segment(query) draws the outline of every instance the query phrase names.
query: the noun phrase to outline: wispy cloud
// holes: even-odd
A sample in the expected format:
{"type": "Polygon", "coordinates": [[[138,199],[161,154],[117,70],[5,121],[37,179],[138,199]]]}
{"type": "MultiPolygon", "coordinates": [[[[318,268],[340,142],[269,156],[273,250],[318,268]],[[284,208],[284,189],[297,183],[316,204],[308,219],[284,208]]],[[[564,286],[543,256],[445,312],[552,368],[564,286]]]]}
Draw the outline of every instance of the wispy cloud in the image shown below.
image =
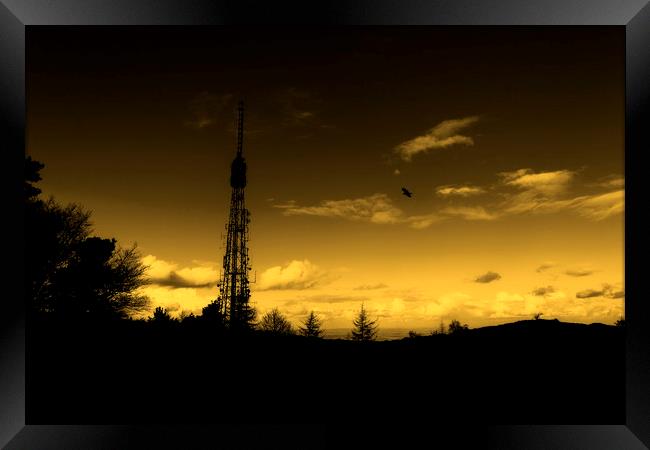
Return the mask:
{"type": "Polygon", "coordinates": [[[474,282],[479,283],[489,283],[498,280],[502,278],[500,274],[499,274],[495,272],[489,271],[484,274],[477,276],[474,280],[474,282]]]}
{"type": "Polygon", "coordinates": [[[597,186],[607,188],[621,188],[621,189],[625,187],[625,180],[623,176],[616,174],[612,174],[607,176],[603,177],[594,184],[597,186]]]}
{"type": "Polygon", "coordinates": [[[407,216],[400,208],[396,207],[387,195],[378,193],[367,197],[353,199],[325,200],[314,206],[302,206],[293,201],[272,204],[274,208],[282,209],[284,215],[291,216],[301,215],[338,218],[353,221],[363,221],[381,225],[405,223],[413,228],[420,229],[426,228],[443,219],[439,214],[431,214],[407,216]]]}
{"type": "Polygon", "coordinates": [[[303,304],[307,302],[322,303],[341,303],[354,302],[356,303],[368,300],[368,297],[364,296],[327,294],[315,294],[317,295],[301,296],[296,299],[285,302],[285,306],[298,305],[303,304]]]}
{"type": "Polygon", "coordinates": [[[429,227],[434,224],[444,221],[446,218],[436,213],[432,213],[430,214],[409,216],[404,220],[411,228],[420,229],[424,229],[429,227]]]}
{"type": "Polygon", "coordinates": [[[485,193],[486,192],[484,188],[473,186],[457,186],[449,185],[447,186],[440,186],[436,189],[436,193],[441,196],[445,197],[450,196],[456,196],[465,197],[472,196],[485,193]]]}
{"type": "Polygon", "coordinates": [[[469,136],[459,134],[459,132],[472,125],[478,121],[478,116],[465,117],[467,118],[446,120],[438,124],[432,128],[425,134],[406,141],[396,146],[394,151],[405,161],[411,161],[412,157],[417,154],[429,152],[431,150],[445,148],[455,145],[466,145],[470,146],[474,144],[473,138],[469,136]]]}
{"type": "Polygon", "coordinates": [[[227,126],[231,126],[232,118],[228,116],[226,119],[225,109],[232,103],[233,95],[229,93],[215,94],[203,91],[190,101],[189,105],[190,117],[185,123],[186,125],[196,129],[201,129],[213,126],[222,123],[227,126]]]}
{"type": "Polygon", "coordinates": [[[499,173],[503,185],[517,188],[517,192],[504,195],[505,199],[501,204],[495,206],[496,214],[502,215],[527,213],[542,214],[557,213],[563,211],[570,211],[591,220],[598,221],[624,212],[624,191],[620,189],[604,193],[596,193],[574,197],[566,195],[569,187],[575,176],[575,171],[563,170],[536,173],[529,169],[520,169],[516,171],[499,173]]]}
{"type": "MultiPolygon", "coordinates": [[[[567,195],[576,172],[569,170],[560,170],[541,172],[535,172],[531,169],[525,168],[514,171],[498,173],[499,181],[488,190],[497,193],[497,197],[489,198],[483,205],[456,205],[442,206],[432,211],[416,215],[407,215],[400,207],[396,206],[388,195],[380,193],[358,198],[333,200],[323,200],[313,205],[301,205],[293,200],[283,202],[272,200],[272,206],[282,210],[284,215],[291,216],[301,215],[337,218],[354,221],[363,221],[378,224],[405,224],[416,229],[425,229],[434,224],[457,218],[470,221],[491,221],[513,215],[570,212],[591,220],[597,221],[622,213],[624,209],[624,190],[617,190],[603,193],[599,192],[587,195],[575,196],[567,195]]],[[[449,185],[438,187],[436,191],[442,198],[465,197],[487,193],[488,189],[476,186],[460,186],[449,185]]]]}
{"type": "Polygon", "coordinates": [[[283,209],[285,215],[308,215],[326,217],[336,217],[356,221],[366,221],[379,224],[386,224],[397,223],[404,219],[402,210],[394,206],[388,196],[384,194],[375,194],[370,196],[356,199],[326,200],[315,206],[300,206],[293,202],[282,204],[275,204],[274,207],[283,209]]]}
{"type": "Polygon", "coordinates": [[[379,284],[361,285],[354,288],[352,289],[357,290],[374,290],[383,289],[388,287],[386,284],[382,283],[377,283],[379,284]]]}
{"type": "Polygon", "coordinates": [[[531,169],[520,169],[513,172],[503,172],[499,174],[504,180],[505,184],[518,187],[527,190],[538,192],[548,196],[555,196],[565,191],[575,175],[575,172],[564,170],[534,173],[531,169]]]}
{"type": "Polygon", "coordinates": [[[467,220],[474,221],[489,221],[494,220],[498,218],[498,214],[493,213],[486,211],[486,209],[480,206],[460,206],[456,207],[449,207],[443,208],[440,212],[445,215],[461,217],[467,220]]]}
{"type": "MultiPolygon", "coordinates": [[[[279,110],[283,125],[288,126],[305,126],[321,128],[332,128],[332,126],[324,123],[320,117],[318,106],[321,102],[317,95],[313,92],[297,87],[290,87],[279,91],[276,93],[279,103],[279,110]]],[[[312,135],[301,135],[309,137],[312,135]]]]}
{"type": "Polygon", "coordinates": [[[581,197],[574,200],[571,206],[577,213],[589,219],[599,221],[615,215],[620,214],[624,211],[624,190],[618,190],[598,195],[581,197]]]}
{"type": "Polygon", "coordinates": [[[277,266],[271,267],[262,272],[258,283],[255,289],[260,291],[269,290],[301,290],[313,288],[319,285],[324,284],[328,281],[328,273],[308,260],[294,260],[283,266],[277,266]]]}

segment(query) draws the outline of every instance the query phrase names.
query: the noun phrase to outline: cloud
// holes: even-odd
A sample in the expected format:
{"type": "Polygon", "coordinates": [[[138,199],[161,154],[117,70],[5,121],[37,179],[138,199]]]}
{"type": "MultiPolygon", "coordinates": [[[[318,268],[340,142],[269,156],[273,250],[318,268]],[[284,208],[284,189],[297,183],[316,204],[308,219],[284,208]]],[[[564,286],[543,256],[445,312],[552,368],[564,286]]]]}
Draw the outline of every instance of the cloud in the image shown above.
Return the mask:
{"type": "Polygon", "coordinates": [[[603,284],[601,289],[587,289],[576,293],[576,298],[582,299],[602,297],[614,299],[624,298],[625,294],[623,290],[617,290],[614,286],[607,284],[603,284]]]}
{"type": "Polygon", "coordinates": [[[332,200],[326,200],[315,206],[298,206],[295,202],[286,204],[275,204],[274,207],[284,209],[284,215],[308,215],[326,217],[336,217],[356,221],[367,221],[372,223],[383,224],[397,223],[403,220],[403,212],[398,208],[393,205],[389,197],[384,194],[375,194],[368,197],[354,199],[332,200]]]}
{"type": "Polygon", "coordinates": [[[374,290],[386,288],[388,287],[386,284],[382,283],[377,283],[379,284],[365,285],[361,285],[354,288],[352,289],[357,290],[374,290]]]}
{"type": "Polygon", "coordinates": [[[618,190],[607,193],[593,196],[582,197],[572,205],[576,212],[584,217],[597,221],[602,220],[614,215],[621,214],[624,210],[624,190],[618,190]]]}
{"type": "Polygon", "coordinates": [[[541,273],[551,268],[553,268],[557,266],[557,263],[550,261],[549,262],[545,262],[540,265],[536,268],[536,272],[541,273]]]}
{"type": "Polygon", "coordinates": [[[411,228],[420,229],[424,229],[434,224],[445,220],[445,218],[437,214],[433,213],[432,214],[420,215],[415,216],[411,216],[405,219],[405,221],[411,228]]]}
{"type": "Polygon", "coordinates": [[[560,290],[556,290],[543,296],[536,296],[531,293],[523,294],[515,292],[500,291],[492,298],[485,297],[475,298],[460,292],[444,294],[433,300],[420,302],[411,305],[412,308],[407,310],[411,317],[417,317],[428,318],[429,323],[435,323],[441,320],[457,319],[463,322],[474,323],[499,322],[533,318],[533,314],[542,311],[547,318],[557,317],[567,321],[591,322],[596,321],[613,323],[622,313],[622,302],[612,302],[611,298],[595,298],[587,302],[581,299],[570,297],[560,290]]]}
{"type": "Polygon", "coordinates": [[[326,282],[328,274],[317,266],[306,260],[293,260],[284,266],[274,266],[262,272],[256,290],[286,290],[293,289],[298,290],[309,289],[326,282]]]}
{"type": "Polygon", "coordinates": [[[215,288],[217,284],[217,280],[213,280],[208,282],[201,283],[196,281],[187,279],[181,276],[177,272],[171,271],[166,278],[159,278],[151,279],[151,283],[161,286],[173,288],[187,288],[191,287],[200,288],[215,286],[215,288]]]}
{"type": "Polygon", "coordinates": [[[457,186],[449,185],[447,186],[441,186],[436,189],[436,193],[441,196],[460,196],[465,197],[475,195],[482,194],[486,192],[483,188],[471,186],[457,186]]]}
{"type": "Polygon", "coordinates": [[[579,298],[583,298],[600,297],[604,295],[604,291],[602,290],[596,290],[588,289],[576,293],[576,297],[579,298]]]}
{"type": "Polygon", "coordinates": [[[273,207],[284,210],[283,214],[288,216],[297,215],[307,215],[325,217],[331,217],[354,221],[363,221],[378,224],[393,224],[404,223],[413,228],[420,229],[426,228],[442,219],[439,215],[433,214],[406,216],[402,210],[394,205],[389,197],[385,194],[375,194],[370,196],[356,199],[326,200],[315,206],[301,206],[293,201],[274,204],[273,207]]]}
{"type": "MultiPolygon", "coordinates": [[[[323,217],[332,217],[355,221],[362,221],[379,224],[405,224],[415,229],[425,229],[434,224],[455,218],[473,221],[493,221],[507,216],[521,214],[547,214],[569,211],[591,220],[598,221],[622,213],[624,209],[624,190],[571,197],[566,195],[568,188],[575,175],[575,171],[565,170],[538,172],[525,168],[514,171],[498,173],[501,182],[492,188],[510,189],[508,192],[498,192],[501,198],[481,206],[459,205],[449,206],[420,215],[408,215],[400,208],[396,206],[386,194],[376,193],[366,197],[336,200],[324,200],[315,205],[299,205],[296,201],[276,202],[271,206],[283,210],[283,215],[307,215],[323,217]]],[[[464,197],[481,194],[488,191],[480,187],[447,185],[438,187],[436,191],[438,195],[445,197],[457,196],[464,197]]]]}
{"type": "MultiPolygon", "coordinates": [[[[206,91],[203,91],[190,101],[189,107],[191,118],[185,122],[186,125],[196,129],[202,129],[222,122],[225,124],[227,119],[223,116],[226,109],[230,104],[233,99],[233,95],[229,93],[221,94],[213,94],[206,91]]],[[[226,123],[229,127],[230,122],[226,123]]]]}
{"type": "Polygon", "coordinates": [[[457,134],[462,130],[477,122],[478,116],[465,117],[467,118],[446,120],[438,124],[432,128],[425,134],[406,141],[396,146],[394,151],[405,161],[411,161],[412,157],[419,153],[425,153],[433,149],[438,149],[461,144],[470,146],[474,144],[474,140],[468,136],[457,134]]]}
{"type": "Polygon", "coordinates": [[[607,188],[621,188],[621,189],[625,187],[625,180],[623,176],[614,174],[601,178],[596,184],[596,186],[607,188]]]}
{"type": "Polygon", "coordinates": [[[512,199],[511,206],[507,211],[513,213],[529,212],[538,213],[556,213],[562,211],[572,211],[583,217],[596,221],[600,221],[612,216],[622,213],[624,210],[624,190],[618,190],[602,194],[585,195],[573,198],[555,200],[542,198],[532,195],[528,192],[522,193],[512,199]]]}
{"type": "Polygon", "coordinates": [[[468,220],[476,221],[477,220],[488,221],[495,220],[499,216],[496,214],[487,212],[483,207],[477,206],[472,207],[464,206],[458,207],[449,207],[441,209],[441,213],[451,216],[458,216],[468,220]]]}
{"type": "Polygon", "coordinates": [[[594,270],[586,268],[577,268],[573,269],[569,269],[564,272],[567,275],[574,277],[582,277],[592,275],[594,272],[594,270]]]}
{"type": "Polygon", "coordinates": [[[530,169],[520,169],[513,172],[503,172],[499,174],[503,179],[506,185],[514,186],[522,189],[536,192],[552,198],[565,191],[576,173],[568,170],[560,170],[556,171],[535,173],[530,169]]]}
{"type": "Polygon", "coordinates": [[[147,255],[140,260],[147,267],[146,274],[151,284],[174,289],[183,288],[202,288],[216,286],[219,278],[219,274],[214,266],[209,263],[204,263],[191,267],[184,267],[179,269],[177,264],[160,259],[152,255],[147,255]]]}
{"type": "Polygon", "coordinates": [[[320,102],[313,92],[295,87],[291,87],[278,91],[277,98],[279,99],[282,121],[285,126],[314,126],[318,125],[319,128],[331,128],[331,126],[321,123],[318,117],[316,106],[320,102]]]}
{"type": "Polygon", "coordinates": [[[285,302],[285,306],[300,305],[311,302],[318,303],[342,303],[353,302],[357,303],[362,302],[368,300],[368,297],[364,296],[345,295],[341,295],[319,294],[320,295],[302,296],[296,299],[285,302]]]}
{"type": "Polygon", "coordinates": [[[178,303],[171,303],[173,304],[168,304],[166,308],[164,309],[166,309],[168,313],[176,312],[180,311],[181,307],[182,306],[178,303]]]}
{"type": "Polygon", "coordinates": [[[498,280],[502,278],[501,275],[495,272],[488,271],[488,272],[479,276],[474,279],[474,282],[479,283],[489,283],[498,280]]]}
{"type": "Polygon", "coordinates": [[[155,307],[159,306],[165,308],[175,316],[180,315],[183,311],[197,315],[201,314],[201,309],[217,297],[217,289],[179,288],[173,289],[168,287],[149,284],[140,289],[143,294],[150,298],[151,302],[151,308],[149,312],[142,315],[142,317],[150,316],[155,307]]]}
{"type": "Polygon", "coordinates": [[[529,213],[555,213],[563,211],[571,211],[581,216],[595,221],[599,221],[620,213],[624,212],[624,189],[619,189],[604,193],[597,193],[567,198],[566,193],[575,176],[575,171],[561,170],[535,173],[530,169],[520,169],[512,172],[503,172],[499,174],[503,185],[516,188],[519,192],[505,195],[505,200],[496,207],[499,215],[529,213]]]}
{"type": "Polygon", "coordinates": [[[535,296],[546,296],[546,295],[554,293],[556,291],[554,287],[549,285],[549,286],[544,287],[540,287],[533,290],[532,293],[535,296]]]}

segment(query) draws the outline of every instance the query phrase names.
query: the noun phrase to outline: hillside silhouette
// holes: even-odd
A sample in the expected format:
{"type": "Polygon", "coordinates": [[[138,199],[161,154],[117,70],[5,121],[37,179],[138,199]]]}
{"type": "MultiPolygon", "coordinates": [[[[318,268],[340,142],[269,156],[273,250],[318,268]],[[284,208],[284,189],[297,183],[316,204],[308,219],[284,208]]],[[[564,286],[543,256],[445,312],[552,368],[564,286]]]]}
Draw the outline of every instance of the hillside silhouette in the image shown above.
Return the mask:
{"type": "Polygon", "coordinates": [[[64,323],[44,319],[28,328],[27,412],[30,423],[175,423],[399,420],[476,421],[494,423],[621,423],[624,419],[624,328],[600,324],[585,325],[548,320],[533,320],[468,330],[452,335],[420,336],[389,341],[359,342],[340,339],[315,339],[298,335],[271,335],[260,331],[233,337],[200,321],[160,323],[122,320],[97,323],[84,322],[64,323]]]}

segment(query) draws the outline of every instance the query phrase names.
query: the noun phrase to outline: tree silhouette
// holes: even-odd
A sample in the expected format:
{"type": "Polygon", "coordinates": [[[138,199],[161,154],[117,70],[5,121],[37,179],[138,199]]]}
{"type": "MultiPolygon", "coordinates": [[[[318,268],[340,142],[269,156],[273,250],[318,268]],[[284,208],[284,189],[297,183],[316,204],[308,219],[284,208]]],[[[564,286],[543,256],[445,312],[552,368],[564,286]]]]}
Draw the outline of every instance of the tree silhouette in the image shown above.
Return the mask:
{"type": "Polygon", "coordinates": [[[26,156],[25,160],[24,171],[24,193],[25,199],[32,199],[36,197],[41,193],[41,189],[36,187],[31,184],[42,180],[39,171],[44,168],[44,164],[38,161],[32,160],[31,156],[26,156]]]}
{"type": "Polygon", "coordinates": [[[444,323],[441,318],[441,320],[438,329],[436,329],[432,330],[431,335],[442,335],[446,334],[446,331],[444,323]]]}
{"type": "Polygon", "coordinates": [[[283,335],[294,334],[293,326],[277,308],[274,308],[263,316],[258,326],[260,330],[272,334],[283,335]]]}
{"type": "Polygon", "coordinates": [[[223,315],[220,311],[218,301],[214,300],[203,308],[202,309],[201,320],[207,321],[220,328],[225,326],[225,319],[223,315]]]}
{"type": "Polygon", "coordinates": [[[194,314],[193,312],[189,312],[185,310],[182,310],[179,314],[178,319],[180,322],[185,323],[191,323],[195,322],[197,318],[194,314]]]}
{"type": "Polygon", "coordinates": [[[239,319],[240,319],[237,325],[237,329],[243,331],[249,331],[256,328],[257,310],[248,302],[241,306],[239,313],[240,314],[239,319]]]}
{"type": "Polygon", "coordinates": [[[309,337],[322,337],[323,332],[321,328],[321,322],[318,316],[312,310],[305,320],[303,327],[299,327],[299,333],[304,336],[309,337]]]}
{"type": "Polygon", "coordinates": [[[449,325],[448,328],[448,333],[453,335],[454,334],[460,334],[468,330],[468,326],[466,324],[462,324],[457,320],[452,320],[449,325]]]}
{"type": "Polygon", "coordinates": [[[138,291],[147,281],[144,275],[146,267],[142,265],[135,245],[128,249],[119,248],[115,240],[91,236],[90,212],[75,204],[64,206],[58,205],[51,196],[46,202],[39,198],[40,190],[31,184],[41,180],[39,172],[45,165],[26,156],[25,163],[25,293],[29,310],[33,312],[48,313],[67,318],[79,316],[98,318],[124,318],[146,309],[149,300],[138,291]]]}
{"type": "Polygon", "coordinates": [[[137,289],[145,284],[144,274],[145,268],[141,263],[135,247],[128,249],[118,249],[114,239],[104,239],[90,236],[79,243],[65,266],[56,271],[51,278],[49,305],[57,312],[70,316],[81,313],[104,317],[108,317],[112,315],[124,318],[141,311],[147,306],[147,298],[137,293],[137,289]]]}
{"type": "Polygon", "coordinates": [[[174,320],[165,308],[159,306],[155,308],[153,315],[153,316],[148,320],[152,322],[163,323],[169,323],[173,321],[174,320]]]}
{"type": "Polygon", "coordinates": [[[377,333],[377,329],[376,320],[371,321],[368,316],[363,303],[362,303],[360,311],[355,320],[353,320],[354,328],[351,332],[351,339],[357,341],[372,341],[376,339],[377,333]]]}

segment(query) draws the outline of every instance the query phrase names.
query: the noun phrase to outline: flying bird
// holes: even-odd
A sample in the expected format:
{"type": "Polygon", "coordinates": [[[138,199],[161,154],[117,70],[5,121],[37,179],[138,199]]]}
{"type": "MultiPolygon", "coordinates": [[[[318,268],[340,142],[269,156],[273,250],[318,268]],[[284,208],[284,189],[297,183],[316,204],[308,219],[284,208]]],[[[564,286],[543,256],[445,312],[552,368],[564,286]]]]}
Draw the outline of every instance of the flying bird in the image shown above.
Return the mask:
{"type": "Polygon", "coordinates": [[[410,198],[412,198],[413,193],[411,192],[407,189],[403,187],[402,188],[402,194],[410,198]]]}

